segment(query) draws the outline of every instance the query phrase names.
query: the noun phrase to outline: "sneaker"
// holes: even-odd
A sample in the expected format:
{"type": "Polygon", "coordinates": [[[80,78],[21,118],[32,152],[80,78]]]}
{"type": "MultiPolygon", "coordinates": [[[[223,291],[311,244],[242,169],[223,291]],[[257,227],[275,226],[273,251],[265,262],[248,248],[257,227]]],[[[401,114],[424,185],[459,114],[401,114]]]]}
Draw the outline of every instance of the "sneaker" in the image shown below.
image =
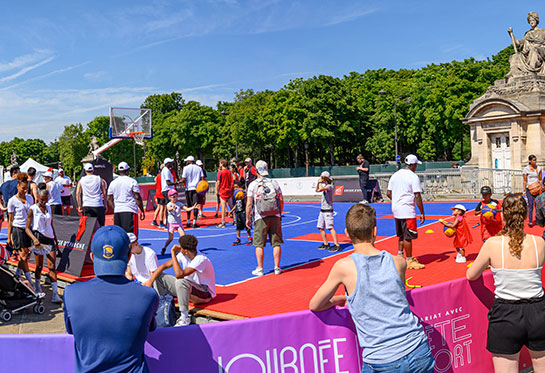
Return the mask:
{"type": "Polygon", "coordinates": [[[62,298],[58,295],[60,294],[54,293],[52,297],[52,303],[61,303],[63,302],[62,298]]]}
{"type": "Polygon", "coordinates": [[[251,272],[252,274],[252,275],[260,277],[264,275],[264,273],[263,268],[257,268],[251,272]]]}
{"type": "Polygon", "coordinates": [[[328,244],[323,244],[317,248],[319,249],[317,250],[327,250],[325,249],[329,250],[330,249],[330,245],[328,244]]]}
{"type": "Polygon", "coordinates": [[[274,269],[274,273],[275,275],[279,275],[283,272],[282,271],[280,267],[275,267],[274,269]]]}
{"type": "Polygon", "coordinates": [[[398,252],[397,256],[404,257],[404,252],[402,251],[398,251],[398,252]]]}
{"type": "Polygon", "coordinates": [[[409,260],[407,260],[407,268],[410,269],[421,269],[425,268],[425,265],[420,263],[419,263],[417,259],[413,257],[409,260]]]}
{"type": "Polygon", "coordinates": [[[41,298],[40,299],[45,297],[46,296],[45,291],[44,293],[41,289],[37,289],[35,290],[36,296],[37,298],[41,298]]]}
{"type": "Polygon", "coordinates": [[[334,253],[342,251],[342,247],[339,245],[335,245],[333,246],[328,250],[329,252],[334,253]]]}
{"type": "Polygon", "coordinates": [[[159,255],[165,255],[166,251],[166,248],[165,247],[161,249],[161,254],[159,255]]]}
{"type": "Polygon", "coordinates": [[[160,225],[155,221],[152,221],[151,225],[157,227],[160,225]]]}
{"type": "Polygon", "coordinates": [[[223,223],[219,224],[218,223],[217,228],[226,228],[226,225],[223,223]]]}
{"type": "Polygon", "coordinates": [[[167,229],[167,225],[166,225],[162,223],[161,223],[157,226],[160,228],[162,228],[167,229]]]}
{"type": "Polygon", "coordinates": [[[241,244],[241,240],[238,238],[231,244],[234,246],[240,245],[241,244]]]}
{"type": "Polygon", "coordinates": [[[216,214],[215,213],[214,218],[218,218],[218,214],[216,214]]]}
{"type": "Polygon", "coordinates": [[[455,261],[457,263],[466,263],[467,261],[466,257],[461,255],[459,252],[455,261]]]}
{"type": "Polygon", "coordinates": [[[184,315],[182,314],[177,320],[174,326],[177,327],[190,325],[190,319],[188,315],[184,315]]]}
{"type": "Polygon", "coordinates": [[[193,228],[199,228],[200,227],[196,222],[194,223],[193,224],[193,228]]]}
{"type": "Polygon", "coordinates": [[[191,224],[189,221],[186,225],[187,228],[191,228],[191,224]]]}
{"type": "Polygon", "coordinates": [[[253,243],[253,239],[250,237],[249,237],[247,242],[246,245],[252,245],[253,243]]]}

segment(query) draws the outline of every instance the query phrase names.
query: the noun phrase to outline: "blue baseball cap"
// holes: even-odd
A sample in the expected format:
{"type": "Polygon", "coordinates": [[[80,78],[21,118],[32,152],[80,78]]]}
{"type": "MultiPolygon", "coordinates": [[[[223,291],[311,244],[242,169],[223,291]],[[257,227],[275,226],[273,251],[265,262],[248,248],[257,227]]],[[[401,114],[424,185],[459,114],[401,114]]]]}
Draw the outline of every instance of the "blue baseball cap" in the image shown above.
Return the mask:
{"type": "Polygon", "coordinates": [[[94,235],[91,244],[91,248],[93,255],[94,271],[97,276],[108,275],[123,275],[126,271],[128,259],[128,254],[130,250],[130,243],[128,235],[120,226],[111,225],[99,228],[94,235]]]}

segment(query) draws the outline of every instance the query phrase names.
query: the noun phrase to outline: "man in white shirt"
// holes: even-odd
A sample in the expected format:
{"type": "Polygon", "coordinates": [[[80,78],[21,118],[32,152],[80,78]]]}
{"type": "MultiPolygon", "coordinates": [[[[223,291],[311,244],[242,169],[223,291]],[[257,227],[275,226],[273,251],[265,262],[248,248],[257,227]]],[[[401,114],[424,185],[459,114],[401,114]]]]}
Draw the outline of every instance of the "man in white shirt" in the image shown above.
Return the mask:
{"type": "MultiPolygon", "coordinates": [[[[182,181],[185,185],[185,189],[186,203],[187,206],[192,206],[199,203],[197,196],[196,187],[200,180],[205,180],[204,176],[203,169],[195,164],[195,159],[193,156],[189,156],[184,160],[187,165],[183,168],[182,175],[182,181]]],[[[198,209],[194,209],[194,215],[193,228],[198,228],[197,222],[198,214],[198,209]]],[[[191,227],[191,211],[187,211],[187,228],[191,227]]]]}
{"type": "Polygon", "coordinates": [[[246,215],[246,227],[251,228],[252,207],[254,212],[255,222],[253,243],[256,249],[257,268],[251,273],[256,276],[263,276],[264,272],[263,268],[264,250],[268,236],[273,247],[274,269],[275,276],[281,274],[280,262],[281,256],[281,244],[283,244],[281,221],[281,215],[284,203],[281,188],[275,180],[268,178],[268,164],[264,161],[260,160],[256,163],[257,179],[248,185],[247,192],[246,215]]]}
{"type": "Polygon", "coordinates": [[[168,192],[172,189],[176,189],[176,183],[173,176],[172,171],[174,164],[174,160],[168,157],[164,159],[164,163],[165,167],[162,168],[161,173],[161,190],[164,200],[168,202],[168,192]]]}
{"type": "Polygon", "coordinates": [[[114,224],[121,227],[128,233],[134,233],[138,238],[138,210],[140,210],[140,220],[145,220],[145,213],[139,187],[136,180],[128,176],[130,166],[125,162],[119,162],[118,169],[119,176],[110,183],[107,194],[107,200],[110,207],[114,212],[114,224]]]}
{"type": "Polygon", "coordinates": [[[156,253],[151,248],[142,246],[138,243],[136,235],[132,233],[128,233],[131,249],[131,256],[129,260],[125,276],[131,281],[137,280],[139,283],[143,283],[150,279],[154,271],[156,271],[158,267],[158,259],[156,253]]]}
{"type": "Polygon", "coordinates": [[[420,162],[415,155],[410,154],[405,159],[405,167],[393,174],[389,181],[388,185],[387,196],[392,200],[392,211],[395,219],[396,227],[396,232],[399,241],[398,252],[398,256],[403,256],[405,251],[408,269],[422,269],[426,266],[418,262],[416,258],[412,256],[412,241],[418,237],[417,229],[416,210],[415,203],[420,211],[420,224],[424,224],[425,216],[421,193],[422,191],[420,181],[415,172],[420,162]]]}
{"type": "Polygon", "coordinates": [[[56,182],[62,186],[61,193],[61,198],[63,207],[66,211],[66,215],[70,215],[71,209],[71,195],[70,188],[72,187],[72,183],[71,178],[67,176],[61,167],[59,170],[59,175],[55,179],[56,182]]]}
{"type": "Polygon", "coordinates": [[[215,276],[213,266],[210,260],[204,255],[197,251],[198,239],[192,235],[184,235],[179,238],[179,245],[174,245],[171,251],[171,259],[163,264],[154,272],[149,280],[142,284],[146,286],[153,286],[161,296],[167,292],[177,297],[181,315],[177,321],[175,326],[185,326],[190,324],[190,319],[188,313],[189,300],[195,304],[207,303],[216,296],[215,276]],[[163,270],[173,267],[175,276],[164,274],[163,270]]]}
{"type": "Polygon", "coordinates": [[[61,193],[62,185],[53,180],[53,174],[49,171],[43,172],[43,179],[46,184],[46,188],[49,193],[49,199],[47,203],[50,207],[53,214],[62,215],[62,206],[61,193]]]}
{"type": "Polygon", "coordinates": [[[90,163],[86,163],[84,166],[85,175],[79,181],[76,190],[76,195],[78,206],[78,213],[83,216],[96,217],[100,226],[104,226],[105,222],[105,216],[104,199],[106,195],[106,182],[99,176],[94,174],[94,166],[90,163]]]}

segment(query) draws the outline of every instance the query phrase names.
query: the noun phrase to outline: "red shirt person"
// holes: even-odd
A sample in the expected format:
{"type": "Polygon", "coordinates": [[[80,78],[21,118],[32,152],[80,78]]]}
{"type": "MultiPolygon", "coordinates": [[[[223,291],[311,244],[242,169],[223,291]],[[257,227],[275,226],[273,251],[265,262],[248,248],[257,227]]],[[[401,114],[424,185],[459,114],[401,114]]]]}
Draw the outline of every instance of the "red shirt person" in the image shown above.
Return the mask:
{"type": "Polygon", "coordinates": [[[491,198],[492,194],[492,189],[488,186],[484,186],[481,188],[481,192],[483,200],[479,202],[475,210],[475,216],[480,216],[480,224],[481,236],[484,243],[487,239],[496,235],[502,230],[503,226],[501,216],[502,202],[491,198]],[[491,218],[487,218],[482,212],[485,205],[495,207],[496,211],[495,217],[491,218]]]}
{"type": "Polygon", "coordinates": [[[222,222],[217,227],[224,228],[225,226],[225,221],[227,205],[229,205],[229,210],[232,204],[233,188],[234,184],[233,179],[231,172],[228,168],[226,159],[221,159],[219,165],[219,171],[217,177],[217,183],[216,194],[219,195],[221,204],[222,212],[222,222]]]}

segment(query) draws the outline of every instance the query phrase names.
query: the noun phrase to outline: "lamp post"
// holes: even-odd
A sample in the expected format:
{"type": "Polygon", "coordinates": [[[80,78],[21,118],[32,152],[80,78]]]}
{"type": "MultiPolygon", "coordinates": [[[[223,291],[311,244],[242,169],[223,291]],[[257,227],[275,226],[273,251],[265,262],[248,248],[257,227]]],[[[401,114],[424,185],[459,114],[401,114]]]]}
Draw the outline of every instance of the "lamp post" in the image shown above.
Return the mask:
{"type": "MultiPolygon", "coordinates": [[[[394,119],[395,141],[395,150],[396,162],[398,165],[400,161],[398,149],[398,137],[397,116],[397,105],[399,100],[404,99],[407,104],[411,104],[411,100],[408,96],[404,95],[403,95],[396,97],[394,100],[394,119]]],[[[382,89],[382,90],[378,91],[381,96],[384,96],[388,94],[391,96],[395,97],[389,92],[382,89]]]]}
{"type": "Polygon", "coordinates": [[[305,142],[304,145],[305,153],[305,157],[306,173],[306,177],[310,176],[309,175],[309,163],[308,152],[309,146],[308,142],[305,142]]]}

